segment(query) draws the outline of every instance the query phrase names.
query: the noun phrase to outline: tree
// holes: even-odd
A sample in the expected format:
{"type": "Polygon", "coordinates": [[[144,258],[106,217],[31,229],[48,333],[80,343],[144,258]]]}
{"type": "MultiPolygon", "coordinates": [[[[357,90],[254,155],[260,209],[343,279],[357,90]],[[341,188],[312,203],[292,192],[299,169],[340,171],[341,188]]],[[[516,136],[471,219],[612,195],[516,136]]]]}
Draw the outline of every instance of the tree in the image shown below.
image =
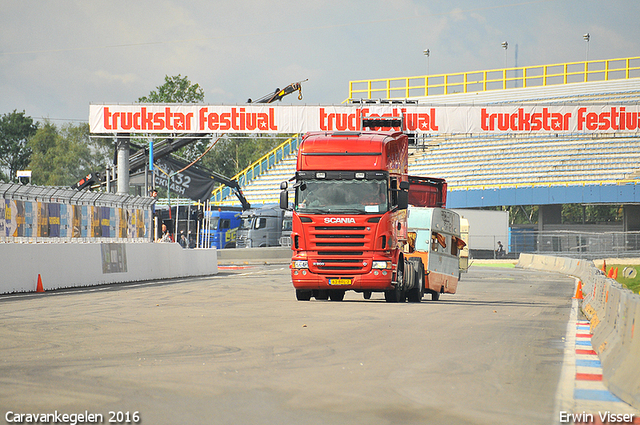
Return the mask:
{"type": "Polygon", "coordinates": [[[187,76],[183,77],[179,74],[176,76],[165,76],[165,83],[158,87],[147,96],[140,97],[137,103],[199,103],[204,102],[204,91],[197,83],[193,85],[187,76]]]}
{"type": "Polygon", "coordinates": [[[283,140],[276,138],[267,138],[249,137],[239,134],[232,137],[221,139],[211,151],[202,158],[202,166],[215,171],[228,177],[232,177],[247,167],[280,144],[283,140]]]}
{"type": "Polygon", "coordinates": [[[25,116],[25,112],[18,112],[15,110],[9,114],[5,114],[0,117],[0,153],[0,167],[8,171],[8,175],[0,176],[0,178],[5,178],[9,181],[17,181],[16,172],[26,168],[29,163],[31,154],[31,150],[27,143],[30,137],[36,133],[38,127],[31,117],[25,116]]]}
{"type": "Polygon", "coordinates": [[[29,141],[29,146],[32,151],[30,166],[33,173],[32,178],[33,184],[64,186],[72,185],[90,172],[104,169],[108,160],[110,143],[98,139],[94,140],[90,138],[90,132],[88,124],[75,125],[71,124],[65,124],[59,129],[50,122],[46,122],[29,141]]]}
{"type": "MultiPolygon", "coordinates": [[[[148,95],[139,98],[137,103],[199,103],[204,102],[204,91],[197,83],[193,84],[187,76],[182,77],[179,73],[177,76],[170,77],[166,75],[164,84],[159,86],[148,95]]],[[[202,142],[196,142],[190,146],[186,146],[179,150],[178,154],[190,160],[195,158],[198,151],[203,152],[202,142]]],[[[138,140],[132,140],[135,142],[141,142],[138,140]]]]}

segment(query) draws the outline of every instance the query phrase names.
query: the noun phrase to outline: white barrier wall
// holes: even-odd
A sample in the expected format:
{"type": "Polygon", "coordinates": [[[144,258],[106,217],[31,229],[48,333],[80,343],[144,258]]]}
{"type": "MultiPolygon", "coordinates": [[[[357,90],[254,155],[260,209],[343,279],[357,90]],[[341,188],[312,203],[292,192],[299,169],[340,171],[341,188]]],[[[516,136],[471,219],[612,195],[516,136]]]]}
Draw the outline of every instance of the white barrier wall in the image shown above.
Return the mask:
{"type": "Polygon", "coordinates": [[[177,243],[91,243],[84,244],[71,243],[35,244],[0,243],[0,294],[36,291],[38,275],[40,274],[44,290],[150,280],[202,276],[217,274],[217,251],[213,249],[184,249],[177,243]]]}
{"type": "Polygon", "coordinates": [[[583,298],[581,308],[586,317],[590,320],[592,336],[591,340],[593,348],[599,355],[603,370],[603,381],[611,392],[621,399],[637,408],[640,408],[640,330],[636,333],[636,325],[640,323],[640,296],[624,288],[614,279],[607,278],[601,270],[596,269],[592,261],[558,257],[553,257],[528,254],[521,254],[517,267],[558,272],[577,277],[582,283],[583,298]]]}

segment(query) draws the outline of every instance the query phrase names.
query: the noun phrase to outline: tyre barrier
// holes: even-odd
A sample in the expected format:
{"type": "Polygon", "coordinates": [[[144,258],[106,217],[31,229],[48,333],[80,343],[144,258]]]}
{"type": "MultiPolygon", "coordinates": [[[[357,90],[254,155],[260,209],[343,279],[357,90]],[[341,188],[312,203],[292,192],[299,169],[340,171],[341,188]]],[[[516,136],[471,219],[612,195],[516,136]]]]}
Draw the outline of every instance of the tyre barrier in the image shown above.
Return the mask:
{"type": "Polygon", "coordinates": [[[590,322],[592,336],[591,341],[593,349],[599,356],[603,371],[603,381],[611,393],[636,408],[640,408],[640,296],[624,288],[615,280],[607,277],[589,260],[546,256],[531,254],[521,254],[515,267],[562,273],[574,277],[582,282],[582,296],[581,310],[590,322]],[[634,332],[637,324],[638,332],[634,332]]]}

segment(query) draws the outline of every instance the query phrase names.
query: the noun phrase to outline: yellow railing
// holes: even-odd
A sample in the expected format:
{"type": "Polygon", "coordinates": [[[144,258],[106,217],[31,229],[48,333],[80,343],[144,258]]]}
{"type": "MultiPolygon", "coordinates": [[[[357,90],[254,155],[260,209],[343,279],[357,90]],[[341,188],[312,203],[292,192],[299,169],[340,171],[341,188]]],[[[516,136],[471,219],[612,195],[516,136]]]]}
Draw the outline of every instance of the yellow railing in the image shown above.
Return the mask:
{"type": "Polygon", "coordinates": [[[389,99],[402,99],[447,94],[480,92],[503,89],[548,86],[582,82],[619,80],[640,77],[640,57],[587,61],[545,65],[476,71],[446,74],[349,81],[349,99],[374,99],[378,98],[389,99]]]}
{"type": "MultiPolygon", "coordinates": [[[[244,170],[232,177],[232,179],[237,181],[242,188],[258,176],[284,158],[298,149],[298,145],[300,141],[299,135],[296,134],[254,162],[244,170]]],[[[232,194],[231,188],[225,186],[220,186],[213,190],[210,198],[213,203],[220,203],[228,196],[232,194]]]]}

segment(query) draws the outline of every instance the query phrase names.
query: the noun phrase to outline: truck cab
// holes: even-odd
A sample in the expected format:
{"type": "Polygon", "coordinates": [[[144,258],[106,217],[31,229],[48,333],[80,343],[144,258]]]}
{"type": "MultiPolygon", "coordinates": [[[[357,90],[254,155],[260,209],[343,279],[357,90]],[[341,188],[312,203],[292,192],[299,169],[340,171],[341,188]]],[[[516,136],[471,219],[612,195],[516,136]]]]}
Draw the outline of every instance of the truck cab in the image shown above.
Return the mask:
{"type": "Polygon", "coordinates": [[[219,209],[204,212],[203,228],[200,233],[201,242],[200,246],[221,249],[236,247],[236,235],[241,221],[240,217],[242,213],[240,209],[219,209]]]}
{"type": "Polygon", "coordinates": [[[291,210],[285,210],[282,225],[282,233],[280,239],[280,246],[284,246],[289,247],[291,246],[291,238],[293,215],[291,210]]]}
{"type": "Polygon", "coordinates": [[[247,210],[242,213],[240,225],[237,232],[236,248],[244,248],[279,246],[282,229],[282,224],[284,215],[284,211],[277,206],[266,206],[261,208],[247,210]]]}
{"type": "MultiPolygon", "coordinates": [[[[291,267],[293,284],[298,300],[307,300],[314,296],[318,299],[342,300],[347,289],[362,292],[367,299],[374,292],[382,292],[391,300],[402,293],[404,264],[401,249],[406,242],[406,208],[408,196],[408,136],[400,131],[362,131],[358,132],[313,132],[306,135],[299,147],[295,180],[292,189],[294,196],[292,218],[291,246],[293,251],[291,267]]],[[[283,209],[289,206],[287,182],[283,182],[280,204],[283,209]]]]}

